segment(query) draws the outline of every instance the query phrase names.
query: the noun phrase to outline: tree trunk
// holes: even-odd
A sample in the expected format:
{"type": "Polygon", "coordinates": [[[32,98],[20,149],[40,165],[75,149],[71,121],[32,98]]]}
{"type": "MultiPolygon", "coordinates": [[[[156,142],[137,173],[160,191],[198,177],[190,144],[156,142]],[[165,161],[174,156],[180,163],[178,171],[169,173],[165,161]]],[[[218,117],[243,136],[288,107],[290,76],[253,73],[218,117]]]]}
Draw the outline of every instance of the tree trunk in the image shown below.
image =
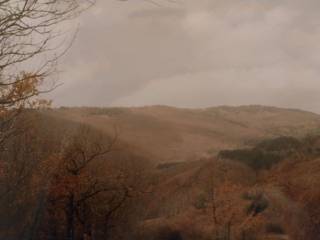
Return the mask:
{"type": "Polygon", "coordinates": [[[68,200],[66,208],[67,227],[66,231],[67,236],[67,240],[74,240],[75,238],[75,225],[74,227],[75,211],[74,195],[72,192],[68,198],[68,200]]]}
{"type": "Polygon", "coordinates": [[[85,240],[92,240],[93,238],[92,224],[88,223],[86,223],[84,227],[84,231],[83,238],[85,240]]]}
{"type": "Polygon", "coordinates": [[[246,232],[244,230],[242,233],[242,240],[246,240],[246,232]]]}
{"type": "Polygon", "coordinates": [[[39,197],[37,201],[37,205],[33,216],[33,220],[27,232],[24,237],[25,240],[31,240],[35,239],[36,234],[41,223],[45,206],[46,198],[46,190],[45,192],[44,190],[40,192],[39,197]]]}
{"type": "Polygon", "coordinates": [[[227,227],[227,240],[231,240],[231,222],[228,222],[227,227]]]}

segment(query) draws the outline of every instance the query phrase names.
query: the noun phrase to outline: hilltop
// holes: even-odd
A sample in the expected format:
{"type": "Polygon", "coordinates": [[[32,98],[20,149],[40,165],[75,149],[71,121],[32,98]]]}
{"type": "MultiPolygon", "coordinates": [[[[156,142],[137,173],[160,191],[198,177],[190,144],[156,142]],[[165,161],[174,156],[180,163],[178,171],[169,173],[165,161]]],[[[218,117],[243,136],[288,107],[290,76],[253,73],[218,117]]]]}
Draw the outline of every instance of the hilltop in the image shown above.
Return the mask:
{"type": "Polygon", "coordinates": [[[310,134],[318,134],[320,127],[320,116],[313,113],[299,110],[260,106],[252,106],[230,107],[225,106],[200,109],[184,109],[165,106],[152,106],[148,107],[122,108],[61,108],[43,112],[46,115],[63,120],[87,124],[110,135],[114,134],[115,127],[120,139],[147,157],[158,163],[165,162],[176,162],[191,161],[214,156],[221,150],[250,146],[263,139],[281,136],[288,136],[301,137],[310,134]]]}

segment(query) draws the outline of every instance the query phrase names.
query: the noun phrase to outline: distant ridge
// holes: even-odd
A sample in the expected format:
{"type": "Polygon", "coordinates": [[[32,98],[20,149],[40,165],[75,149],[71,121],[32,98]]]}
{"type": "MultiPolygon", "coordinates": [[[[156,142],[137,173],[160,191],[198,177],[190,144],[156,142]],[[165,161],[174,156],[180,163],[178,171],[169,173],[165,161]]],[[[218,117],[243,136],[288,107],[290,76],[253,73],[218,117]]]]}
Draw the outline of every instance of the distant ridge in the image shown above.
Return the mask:
{"type": "Polygon", "coordinates": [[[131,107],[110,107],[106,108],[96,107],[65,107],[57,108],[52,111],[43,111],[44,114],[68,120],[88,124],[111,135],[115,125],[119,128],[121,138],[134,148],[150,157],[156,162],[192,161],[205,157],[215,156],[221,149],[234,148],[249,145],[262,139],[280,136],[287,136],[302,137],[306,135],[320,133],[320,115],[311,112],[294,109],[255,105],[241,106],[222,106],[203,108],[180,108],[162,105],[155,106],[131,107]]]}

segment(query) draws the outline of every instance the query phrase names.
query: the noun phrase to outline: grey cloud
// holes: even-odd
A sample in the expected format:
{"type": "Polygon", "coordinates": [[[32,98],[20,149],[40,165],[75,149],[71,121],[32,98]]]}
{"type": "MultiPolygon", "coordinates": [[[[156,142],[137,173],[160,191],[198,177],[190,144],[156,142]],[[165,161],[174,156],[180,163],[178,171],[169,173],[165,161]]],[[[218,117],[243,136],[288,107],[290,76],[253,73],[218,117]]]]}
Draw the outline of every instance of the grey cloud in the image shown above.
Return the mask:
{"type": "Polygon", "coordinates": [[[159,7],[139,1],[127,2],[106,1],[97,5],[95,9],[80,18],[81,26],[79,36],[63,65],[64,72],[60,77],[66,84],[54,93],[53,98],[58,105],[134,105],[165,104],[192,107],[208,106],[222,104],[263,104],[304,108],[320,112],[317,103],[320,84],[318,80],[320,57],[320,31],[318,11],[320,5],[320,1],[276,0],[181,0],[176,4],[159,7]]]}

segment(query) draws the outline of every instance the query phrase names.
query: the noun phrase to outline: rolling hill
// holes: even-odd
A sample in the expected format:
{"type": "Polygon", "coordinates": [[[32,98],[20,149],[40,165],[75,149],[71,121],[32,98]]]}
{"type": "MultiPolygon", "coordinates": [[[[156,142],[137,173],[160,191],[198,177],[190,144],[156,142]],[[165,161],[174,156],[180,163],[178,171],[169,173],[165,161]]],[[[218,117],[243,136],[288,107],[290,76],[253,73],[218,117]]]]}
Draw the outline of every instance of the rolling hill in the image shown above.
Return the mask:
{"type": "Polygon", "coordinates": [[[220,107],[201,109],[183,109],[164,106],[149,106],[151,107],[127,108],[61,108],[43,112],[43,114],[66,120],[90,125],[110,135],[114,135],[116,127],[120,139],[125,142],[138,152],[143,154],[154,162],[158,163],[165,162],[175,162],[192,161],[216,155],[221,149],[231,149],[251,145],[263,139],[281,136],[289,136],[300,137],[309,134],[316,134],[320,129],[320,116],[314,113],[291,109],[284,109],[272,107],[256,106],[228,107],[220,107]]]}
{"type": "Polygon", "coordinates": [[[182,109],[164,106],[153,106],[149,107],[129,108],[63,108],[40,111],[43,127],[51,126],[52,134],[57,131],[56,127],[61,128],[59,134],[83,124],[88,125],[107,136],[119,135],[118,146],[120,150],[109,156],[125,165],[127,160],[144,161],[142,167],[146,173],[147,185],[147,193],[140,199],[143,209],[138,215],[137,239],[152,239],[156,240],[171,239],[211,239],[214,234],[224,233],[228,227],[234,236],[240,239],[274,240],[279,239],[305,239],[305,235],[312,239],[319,234],[317,226],[320,218],[318,203],[319,191],[317,187],[319,176],[319,164],[320,150],[319,143],[320,116],[314,113],[291,109],[258,106],[224,107],[201,109],[182,109]],[[214,220],[213,212],[218,220],[214,220]]]}

